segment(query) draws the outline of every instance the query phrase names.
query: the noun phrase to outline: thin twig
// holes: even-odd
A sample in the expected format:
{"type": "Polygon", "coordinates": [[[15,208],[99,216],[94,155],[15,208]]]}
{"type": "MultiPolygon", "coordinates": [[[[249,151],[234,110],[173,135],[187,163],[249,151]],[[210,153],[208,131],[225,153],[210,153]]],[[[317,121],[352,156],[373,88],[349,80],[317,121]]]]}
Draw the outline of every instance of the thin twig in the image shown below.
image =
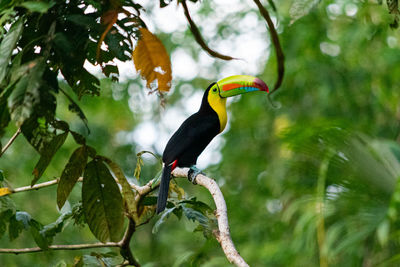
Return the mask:
{"type": "Polygon", "coordinates": [[[82,244],[72,245],[52,245],[48,247],[48,250],[44,250],[39,247],[27,248],[16,249],[12,249],[0,248],[0,253],[18,254],[29,253],[39,252],[51,250],[77,250],[94,248],[111,247],[120,247],[120,243],[116,242],[108,242],[106,243],[82,244]]]}
{"type": "Polygon", "coordinates": [[[11,145],[19,135],[21,132],[21,128],[18,128],[18,129],[8,142],[2,149],[0,154],[0,158],[5,152],[11,145]]]}
{"type": "MultiPolygon", "coordinates": [[[[197,184],[202,186],[206,188],[211,194],[214,200],[216,207],[216,216],[218,223],[218,231],[215,231],[214,234],[217,240],[220,244],[226,256],[229,261],[237,266],[242,267],[247,267],[249,266],[240,255],[236,249],[230,235],[230,232],[228,220],[226,203],[224,199],[223,195],[217,183],[213,179],[201,174],[198,174],[195,180],[197,184]]],[[[172,174],[176,177],[188,177],[189,168],[176,168],[172,174]]]]}
{"type": "Polygon", "coordinates": [[[182,5],[184,9],[184,13],[187,19],[190,26],[190,29],[197,43],[209,54],[214,57],[219,58],[225,60],[231,60],[235,59],[235,58],[225,55],[219,53],[211,49],[205,42],[197,26],[192,19],[189,12],[188,8],[186,4],[186,0],[179,1],[182,5]]]}
{"type": "Polygon", "coordinates": [[[38,184],[36,184],[33,186],[25,186],[21,187],[11,190],[12,193],[18,193],[32,190],[36,190],[53,185],[57,184],[59,181],[59,179],[56,179],[49,181],[38,184]]]}
{"type": "Polygon", "coordinates": [[[267,22],[272,42],[273,42],[275,49],[277,61],[277,67],[278,77],[273,89],[270,94],[271,94],[280,88],[284,75],[284,56],[282,48],[279,39],[278,34],[273,23],[268,11],[264,7],[259,0],[253,0],[257,6],[261,14],[267,22]]]}

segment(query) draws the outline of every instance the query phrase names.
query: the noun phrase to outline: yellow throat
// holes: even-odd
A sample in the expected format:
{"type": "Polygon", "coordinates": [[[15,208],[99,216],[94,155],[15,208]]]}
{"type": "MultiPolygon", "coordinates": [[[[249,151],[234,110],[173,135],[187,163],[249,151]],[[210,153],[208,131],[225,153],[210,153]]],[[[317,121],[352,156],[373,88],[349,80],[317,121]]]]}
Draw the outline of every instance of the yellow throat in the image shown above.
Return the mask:
{"type": "Polygon", "coordinates": [[[217,113],[219,119],[220,125],[220,133],[223,131],[226,125],[227,121],[226,102],[226,98],[221,98],[218,91],[213,91],[212,88],[209,92],[207,100],[212,109],[217,113]]]}

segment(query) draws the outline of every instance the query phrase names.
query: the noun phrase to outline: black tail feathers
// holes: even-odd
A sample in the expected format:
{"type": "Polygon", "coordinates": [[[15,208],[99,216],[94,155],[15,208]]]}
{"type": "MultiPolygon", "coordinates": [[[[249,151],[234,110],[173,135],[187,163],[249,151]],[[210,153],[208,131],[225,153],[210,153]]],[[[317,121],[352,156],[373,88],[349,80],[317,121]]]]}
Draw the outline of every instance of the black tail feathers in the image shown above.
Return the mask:
{"type": "Polygon", "coordinates": [[[161,179],[160,185],[157,202],[157,214],[158,214],[164,210],[166,206],[167,202],[171,173],[172,165],[165,165],[163,171],[161,179]]]}

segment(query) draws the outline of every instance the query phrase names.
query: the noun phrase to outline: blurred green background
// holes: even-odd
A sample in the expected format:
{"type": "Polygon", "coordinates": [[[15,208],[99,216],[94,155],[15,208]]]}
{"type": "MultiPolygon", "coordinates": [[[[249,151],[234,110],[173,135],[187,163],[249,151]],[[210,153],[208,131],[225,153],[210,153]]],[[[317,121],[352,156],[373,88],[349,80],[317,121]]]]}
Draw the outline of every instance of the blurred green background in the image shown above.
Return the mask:
{"type": "MultiPolygon", "coordinates": [[[[400,174],[400,37],[399,30],[389,28],[394,18],[388,12],[386,5],[373,1],[334,0],[317,3],[306,15],[293,22],[299,12],[293,6],[297,1],[276,1],[278,11],[271,14],[278,19],[277,27],[285,56],[286,71],[282,88],[273,95],[273,105],[262,95],[245,95],[229,104],[229,124],[226,130],[205,153],[200,165],[205,168],[205,173],[218,181],[227,203],[232,237],[242,257],[252,266],[400,266],[400,188],[398,181],[400,174]]],[[[127,176],[132,177],[136,162],[136,153],[144,149],[160,154],[169,137],[184,118],[199,106],[202,92],[211,82],[230,74],[253,74],[263,79],[272,87],[275,77],[275,59],[265,24],[252,1],[236,1],[240,7],[228,12],[229,1],[204,1],[188,7],[195,9],[194,17],[212,47],[234,57],[244,58],[231,63],[209,58],[199,48],[184,23],[173,28],[180,20],[162,21],[166,14],[183,13],[173,4],[160,16],[158,4],[145,3],[151,29],[160,37],[171,56],[174,69],[173,89],[167,96],[166,107],[162,108],[156,95],[148,95],[138,75],[129,75],[119,85],[103,78],[100,97],[84,97],[79,103],[89,120],[90,135],[76,115],[68,111],[66,103],[58,99],[57,116],[72,123],[71,128],[87,136],[90,145],[122,166],[127,176]],[[246,62],[246,49],[235,55],[235,45],[242,43],[254,60],[246,62]],[[260,38],[261,46],[253,45],[248,36],[249,30],[260,38]],[[142,142],[144,136],[152,137],[152,141],[142,142]]],[[[198,224],[171,216],[155,235],[151,231],[156,219],[137,229],[132,241],[133,253],[144,266],[230,266],[217,242],[205,239],[201,232],[192,232],[198,224]]],[[[21,135],[0,160],[0,169],[13,187],[29,185],[32,178],[31,172],[39,157],[21,135]]],[[[10,196],[18,208],[29,213],[44,225],[55,221],[59,214],[56,205],[56,186],[10,196]]],[[[75,255],[89,255],[91,251],[106,252],[110,249],[79,251],[57,251],[18,255],[0,254],[0,266],[65,266],[73,263],[75,255]]],[[[96,242],[89,230],[69,224],[55,239],[54,244],[72,244],[96,242]]],[[[40,182],[59,176],[76,144],[68,137],[40,182]]],[[[212,199],[205,189],[178,178],[178,184],[184,188],[187,196],[194,196],[213,207],[212,199]]],[[[36,247],[30,234],[24,232],[16,241],[9,242],[7,234],[0,239],[0,248],[36,247]]],[[[157,161],[146,156],[141,182],[151,179],[160,170],[157,161]]],[[[80,200],[80,183],[69,199],[71,205],[80,200]]],[[[8,127],[3,144],[12,136],[17,128],[8,127]]],[[[306,5],[317,1],[303,1],[306,5]]]]}

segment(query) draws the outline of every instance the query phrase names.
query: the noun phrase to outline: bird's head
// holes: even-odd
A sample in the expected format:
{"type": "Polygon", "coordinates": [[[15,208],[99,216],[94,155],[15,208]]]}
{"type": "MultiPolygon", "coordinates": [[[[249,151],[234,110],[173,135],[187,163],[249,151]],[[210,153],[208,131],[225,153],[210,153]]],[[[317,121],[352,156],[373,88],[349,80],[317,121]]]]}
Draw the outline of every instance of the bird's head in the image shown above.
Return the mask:
{"type": "Polygon", "coordinates": [[[237,75],[233,76],[230,76],[210,85],[205,92],[200,110],[208,110],[207,107],[210,106],[218,115],[220,122],[220,131],[222,131],[225,127],[227,119],[226,110],[226,101],[227,97],[233,96],[250,92],[258,91],[262,91],[269,92],[267,85],[260,79],[252,76],[246,75],[237,75]]]}
{"type": "Polygon", "coordinates": [[[269,92],[269,90],[265,82],[258,78],[252,76],[246,75],[234,75],[220,80],[212,85],[209,91],[209,95],[213,95],[218,96],[221,98],[225,98],[233,96],[250,92],[258,91],[262,91],[269,92]]]}

